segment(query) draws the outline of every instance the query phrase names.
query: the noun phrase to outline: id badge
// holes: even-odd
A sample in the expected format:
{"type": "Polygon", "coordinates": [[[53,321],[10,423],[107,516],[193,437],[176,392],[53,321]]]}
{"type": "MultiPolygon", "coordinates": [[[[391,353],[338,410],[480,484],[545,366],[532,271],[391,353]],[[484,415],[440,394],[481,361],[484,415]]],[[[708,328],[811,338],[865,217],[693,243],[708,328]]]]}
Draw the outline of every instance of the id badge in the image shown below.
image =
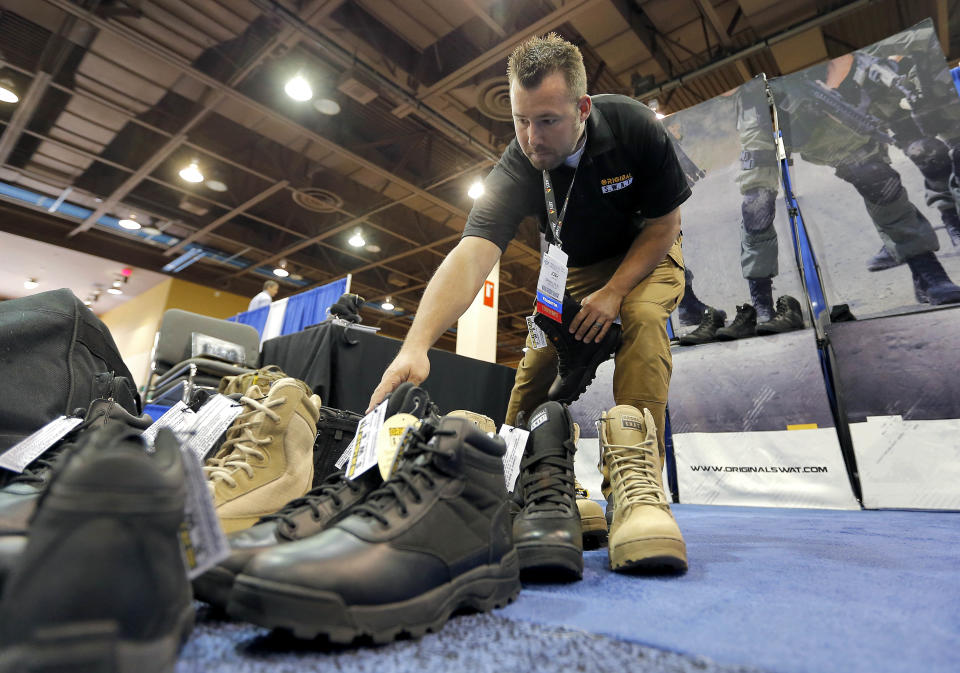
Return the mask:
{"type": "Polygon", "coordinates": [[[537,286],[536,307],[538,312],[557,322],[561,322],[562,312],[562,303],[567,275],[567,263],[568,255],[555,245],[550,244],[546,252],[542,257],[541,267],[537,286]]]}

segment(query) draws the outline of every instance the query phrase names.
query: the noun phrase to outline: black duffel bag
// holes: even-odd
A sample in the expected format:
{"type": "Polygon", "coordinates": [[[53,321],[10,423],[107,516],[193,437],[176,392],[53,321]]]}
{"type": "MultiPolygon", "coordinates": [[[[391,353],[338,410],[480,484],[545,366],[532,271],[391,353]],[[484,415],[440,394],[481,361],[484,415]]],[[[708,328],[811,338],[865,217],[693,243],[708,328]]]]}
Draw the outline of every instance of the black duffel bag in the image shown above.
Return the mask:
{"type": "Polygon", "coordinates": [[[0,302],[0,381],[3,385],[0,394],[0,453],[60,415],[69,415],[78,409],[86,409],[94,399],[109,395],[136,417],[142,413],[141,401],[128,370],[107,327],[67,288],[0,302]]]}

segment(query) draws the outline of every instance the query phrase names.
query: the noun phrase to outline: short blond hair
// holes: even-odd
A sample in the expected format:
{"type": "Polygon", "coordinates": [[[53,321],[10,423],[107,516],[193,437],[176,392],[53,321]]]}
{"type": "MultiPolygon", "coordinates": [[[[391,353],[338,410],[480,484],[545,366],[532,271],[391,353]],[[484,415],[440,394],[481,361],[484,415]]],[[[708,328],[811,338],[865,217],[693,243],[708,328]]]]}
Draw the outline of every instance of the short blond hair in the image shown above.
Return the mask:
{"type": "Polygon", "coordinates": [[[587,81],[585,68],[581,52],[576,46],[565,40],[557,33],[552,32],[544,36],[535,36],[524,41],[513,51],[508,60],[507,77],[511,84],[515,82],[524,89],[536,89],[545,77],[556,72],[562,73],[574,100],[578,100],[587,93],[587,81]]]}

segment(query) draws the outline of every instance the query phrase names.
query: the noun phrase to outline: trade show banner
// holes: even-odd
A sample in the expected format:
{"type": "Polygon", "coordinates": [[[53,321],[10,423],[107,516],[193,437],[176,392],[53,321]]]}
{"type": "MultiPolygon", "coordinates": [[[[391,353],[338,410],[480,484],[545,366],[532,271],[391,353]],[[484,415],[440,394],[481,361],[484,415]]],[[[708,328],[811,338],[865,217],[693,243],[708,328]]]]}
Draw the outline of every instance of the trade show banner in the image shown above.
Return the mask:
{"type": "Polygon", "coordinates": [[[960,510],[960,382],[957,364],[960,360],[960,307],[943,310],[828,325],[827,334],[832,354],[836,391],[847,417],[862,488],[864,507],[960,510]]]}
{"type": "Polygon", "coordinates": [[[666,117],[663,121],[673,140],[692,187],[692,196],[682,207],[683,251],[688,289],[671,322],[676,333],[683,335],[699,324],[707,307],[722,311],[728,327],[737,315],[738,306],[749,305],[759,313],[758,323],[771,318],[778,298],[785,295],[796,298],[809,325],[807,309],[793,251],[790,227],[781,193],[770,111],[763,78],[758,77],[723,95],[666,117]]]}
{"type": "Polygon", "coordinates": [[[960,302],[960,289],[954,284],[960,277],[960,178],[960,101],[930,19],[910,29],[831,61],[770,81],[786,149],[790,158],[792,184],[820,267],[826,299],[831,306],[846,303],[857,318],[899,314],[933,306],[960,302]]]}

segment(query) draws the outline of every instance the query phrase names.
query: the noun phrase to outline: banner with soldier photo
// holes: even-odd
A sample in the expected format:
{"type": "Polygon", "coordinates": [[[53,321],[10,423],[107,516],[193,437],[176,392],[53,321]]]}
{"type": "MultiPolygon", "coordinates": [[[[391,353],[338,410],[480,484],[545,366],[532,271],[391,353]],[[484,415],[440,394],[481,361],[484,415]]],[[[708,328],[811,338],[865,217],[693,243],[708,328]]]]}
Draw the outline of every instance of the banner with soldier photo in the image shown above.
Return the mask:
{"type": "Polygon", "coordinates": [[[770,81],[787,152],[790,156],[792,184],[820,267],[825,296],[829,305],[847,304],[856,318],[899,314],[933,306],[960,303],[960,212],[960,101],[930,19],[910,29],[831,61],[770,81]]]}

